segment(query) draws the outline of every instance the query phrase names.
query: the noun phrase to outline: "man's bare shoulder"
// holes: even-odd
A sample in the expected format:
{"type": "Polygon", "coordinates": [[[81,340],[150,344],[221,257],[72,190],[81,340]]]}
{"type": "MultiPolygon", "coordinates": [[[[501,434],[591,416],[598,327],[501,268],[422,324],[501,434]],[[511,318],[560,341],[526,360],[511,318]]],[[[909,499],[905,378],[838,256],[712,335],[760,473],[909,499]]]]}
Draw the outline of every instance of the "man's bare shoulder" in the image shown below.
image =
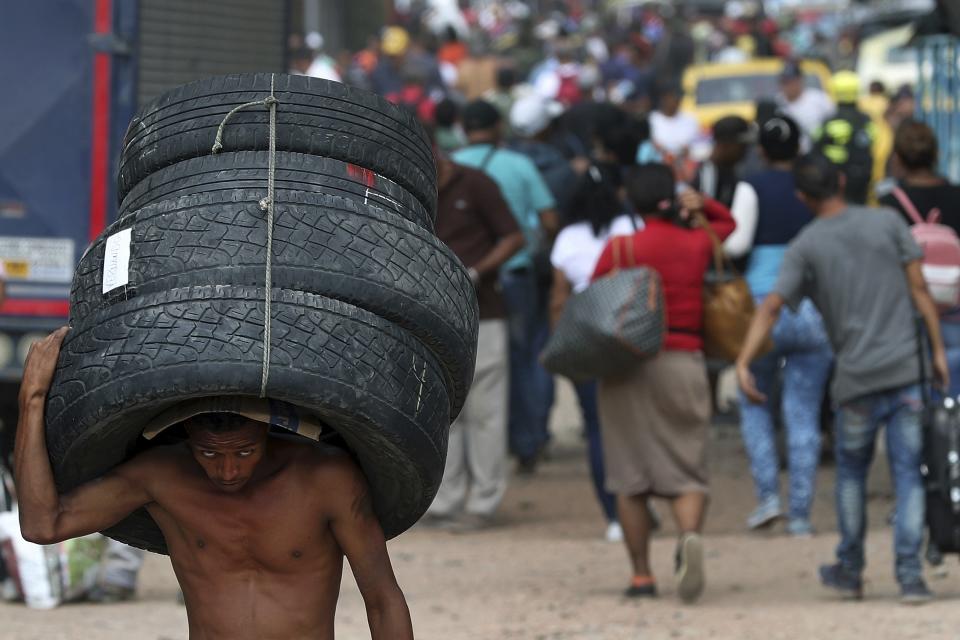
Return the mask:
{"type": "Polygon", "coordinates": [[[363,477],[358,465],[348,453],[340,448],[332,446],[310,442],[293,442],[287,441],[284,446],[290,451],[291,463],[301,470],[312,475],[326,476],[327,478],[338,477],[343,480],[355,480],[363,477]]]}
{"type": "Polygon", "coordinates": [[[139,453],[116,468],[113,473],[135,479],[149,480],[156,479],[164,479],[174,474],[181,475],[186,471],[192,469],[190,464],[191,459],[189,451],[183,443],[178,445],[158,446],[152,447],[139,453]]]}

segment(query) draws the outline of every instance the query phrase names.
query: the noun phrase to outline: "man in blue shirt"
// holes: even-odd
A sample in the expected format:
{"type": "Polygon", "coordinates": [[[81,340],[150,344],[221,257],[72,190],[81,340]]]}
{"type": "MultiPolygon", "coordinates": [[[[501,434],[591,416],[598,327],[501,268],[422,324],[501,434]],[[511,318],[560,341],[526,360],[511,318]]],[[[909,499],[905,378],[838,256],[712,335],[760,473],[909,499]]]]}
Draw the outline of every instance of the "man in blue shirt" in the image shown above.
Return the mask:
{"type": "Polygon", "coordinates": [[[482,170],[497,183],[525,237],[526,246],[501,268],[501,286],[508,313],[510,350],[510,410],[509,429],[511,450],[517,457],[522,471],[531,472],[548,440],[547,425],[552,398],[552,378],[539,364],[538,357],[548,335],[546,288],[539,286],[535,256],[546,252],[558,229],[559,221],[553,196],[533,162],[524,155],[500,147],[502,128],[500,112],[488,102],[477,100],[467,105],[463,111],[462,123],[470,144],[452,156],[457,163],[482,170]]]}

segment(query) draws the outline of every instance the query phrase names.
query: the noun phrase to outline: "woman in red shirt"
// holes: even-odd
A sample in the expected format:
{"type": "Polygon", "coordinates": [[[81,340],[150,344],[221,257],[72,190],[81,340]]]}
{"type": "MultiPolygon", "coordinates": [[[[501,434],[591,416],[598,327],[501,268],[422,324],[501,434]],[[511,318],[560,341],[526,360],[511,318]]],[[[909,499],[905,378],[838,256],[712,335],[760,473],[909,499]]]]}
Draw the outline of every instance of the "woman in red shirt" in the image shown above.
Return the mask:
{"type": "MultiPolygon", "coordinates": [[[[708,495],[705,454],[711,411],[710,392],[702,349],[703,281],[714,250],[708,232],[691,224],[691,214],[701,211],[721,241],[731,234],[736,226],[728,208],[689,189],[677,199],[674,175],[666,165],[650,164],[632,168],[625,177],[628,197],[646,225],[632,237],[637,264],[654,268],[660,274],[664,289],[668,331],[662,353],[620,377],[601,380],[598,395],[607,478],[605,487],[617,496],[617,507],[635,574],[626,595],[634,597],[656,595],[656,589],[649,562],[650,517],[645,505],[650,496],[670,499],[681,536],[677,556],[678,594],[689,603],[700,597],[704,586],[702,542],[700,538],[708,495]]],[[[616,269],[609,243],[595,267],[594,280],[616,269]]]]}

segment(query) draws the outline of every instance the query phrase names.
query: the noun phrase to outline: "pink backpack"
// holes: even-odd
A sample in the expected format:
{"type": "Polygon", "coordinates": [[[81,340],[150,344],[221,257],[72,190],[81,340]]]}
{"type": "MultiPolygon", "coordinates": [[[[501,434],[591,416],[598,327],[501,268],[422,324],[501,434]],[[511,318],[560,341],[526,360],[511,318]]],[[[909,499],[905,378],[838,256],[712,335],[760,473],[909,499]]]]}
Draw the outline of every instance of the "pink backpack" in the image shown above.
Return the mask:
{"type": "Polygon", "coordinates": [[[931,295],[941,312],[952,309],[960,305],[960,239],[952,228],[940,223],[941,211],[937,208],[932,209],[924,219],[907,195],[900,187],[896,187],[892,193],[903,209],[914,223],[911,229],[911,233],[924,252],[922,271],[931,295]]]}

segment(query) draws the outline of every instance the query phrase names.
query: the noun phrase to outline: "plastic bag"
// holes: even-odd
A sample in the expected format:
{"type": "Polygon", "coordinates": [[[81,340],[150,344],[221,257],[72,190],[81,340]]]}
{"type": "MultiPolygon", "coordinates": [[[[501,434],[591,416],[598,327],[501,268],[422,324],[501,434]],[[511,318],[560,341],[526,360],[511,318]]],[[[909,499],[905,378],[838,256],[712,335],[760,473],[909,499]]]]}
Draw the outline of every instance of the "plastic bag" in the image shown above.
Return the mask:
{"type": "Polygon", "coordinates": [[[107,544],[107,540],[103,535],[95,533],[79,538],[69,540],[59,544],[59,571],[62,594],[61,598],[63,602],[68,602],[83,599],[97,583],[101,568],[101,563],[107,544]]]}
{"type": "Polygon", "coordinates": [[[20,532],[18,512],[14,511],[0,513],[0,541],[4,550],[5,561],[17,587],[29,608],[50,609],[59,605],[62,601],[62,589],[59,566],[60,565],[58,545],[38,545],[25,541],[20,532]]]}

